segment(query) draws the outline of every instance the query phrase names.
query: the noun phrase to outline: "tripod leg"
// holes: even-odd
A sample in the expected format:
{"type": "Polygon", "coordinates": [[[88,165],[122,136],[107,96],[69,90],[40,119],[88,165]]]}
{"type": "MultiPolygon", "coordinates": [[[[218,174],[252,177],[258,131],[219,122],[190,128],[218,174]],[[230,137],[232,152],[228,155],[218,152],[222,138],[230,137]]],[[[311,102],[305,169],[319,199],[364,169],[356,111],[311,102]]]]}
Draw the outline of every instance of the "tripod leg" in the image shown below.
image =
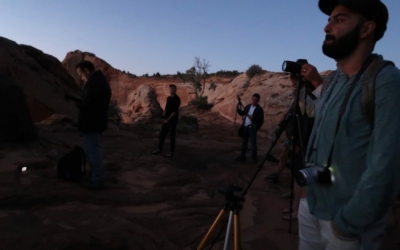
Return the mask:
{"type": "Polygon", "coordinates": [[[204,247],[207,241],[211,235],[211,234],[217,225],[218,223],[222,218],[226,211],[224,210],[226,209],[222,209],[213,223],[206,234],[201,242],[197,248],[197,250],[202,250],[204,247]]]}
{"type": "Polygon", "coordinates": [[[234,220],[234,250],[240,250],[241,248],[240,230],[240,223],[239,210],[235,211],[234,220]]]}
{"type": "Polygon", "coordinates": [[[231,230],[233,218],[233,211],[230,211],[228,225],[226,233],[225,241],[223,250],[227,250],[228,248],[229,238],[231,230]]]}

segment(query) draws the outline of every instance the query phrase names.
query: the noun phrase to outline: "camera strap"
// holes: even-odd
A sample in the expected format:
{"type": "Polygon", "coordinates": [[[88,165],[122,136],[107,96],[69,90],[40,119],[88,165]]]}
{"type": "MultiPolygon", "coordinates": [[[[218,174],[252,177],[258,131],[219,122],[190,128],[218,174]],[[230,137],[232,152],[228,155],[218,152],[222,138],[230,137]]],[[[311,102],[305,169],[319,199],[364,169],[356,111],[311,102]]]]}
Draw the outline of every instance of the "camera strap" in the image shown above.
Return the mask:
{"type": "Polygon", "coordinates": [[[340,125],[341,121],[346,109],[346,107],[351,95],[362,75],[365,72],[372,62],[376,57],[377,56],[370,55],[365,61],[353,81],[349,89],[341,106],[339,113],[339,117],[336,126],[335,133],[332,145],[327,163],[327,167],[330,167],[332,162],[332,158],[334,147],[335,141],[340,125]]]}

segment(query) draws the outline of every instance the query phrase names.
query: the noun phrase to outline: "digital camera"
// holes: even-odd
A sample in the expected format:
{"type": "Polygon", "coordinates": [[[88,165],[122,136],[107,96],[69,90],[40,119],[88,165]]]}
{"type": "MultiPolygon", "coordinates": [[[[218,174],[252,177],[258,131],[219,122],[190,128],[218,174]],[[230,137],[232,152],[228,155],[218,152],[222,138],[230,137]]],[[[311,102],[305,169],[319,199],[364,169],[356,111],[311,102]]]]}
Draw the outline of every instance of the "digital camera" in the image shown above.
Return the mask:
{"type": "Polygon", "coordinates": [[[308,63],[309,62],[305,59],[299,59],[295,62],[291,61],[284,61],[282,65],[282,69],[284,72],[288,72],[293,74],[300,75],[301,73],[302,66],[308,63]]]}
{"type": "Polygon", "coordinates": [[[300,170],[295,173],[295,178],[299,186],[305,186],[313,183],[326,184],[330,184],[332,183],[332,179],[331,172],[329,168],[311,163],[306,163],[306,168],[300,170]]]}

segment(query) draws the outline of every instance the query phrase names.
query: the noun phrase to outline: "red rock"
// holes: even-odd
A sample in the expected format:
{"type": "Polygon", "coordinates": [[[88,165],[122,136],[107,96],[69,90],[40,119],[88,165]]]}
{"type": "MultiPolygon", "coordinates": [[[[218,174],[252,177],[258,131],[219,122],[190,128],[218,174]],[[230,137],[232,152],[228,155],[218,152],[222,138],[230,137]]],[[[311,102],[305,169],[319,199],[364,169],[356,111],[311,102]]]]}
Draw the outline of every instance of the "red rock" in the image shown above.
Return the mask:
{"type": "Polygon", "coordinates": [[[56,113],[60,113],[69,115],[73,117],[77,117],[77,110],[75,106],[64,101],[64,93],[75,94],[79,92],[78,87],[73,78],[68,73],[60,62],[52,56],[46,54],[41,51],[30,46],[21,45],[0,36],[0,72],[4,74],[13,76],[20,85],[23,91],[30,110],[33,122],[39,122],[56,113]]]}

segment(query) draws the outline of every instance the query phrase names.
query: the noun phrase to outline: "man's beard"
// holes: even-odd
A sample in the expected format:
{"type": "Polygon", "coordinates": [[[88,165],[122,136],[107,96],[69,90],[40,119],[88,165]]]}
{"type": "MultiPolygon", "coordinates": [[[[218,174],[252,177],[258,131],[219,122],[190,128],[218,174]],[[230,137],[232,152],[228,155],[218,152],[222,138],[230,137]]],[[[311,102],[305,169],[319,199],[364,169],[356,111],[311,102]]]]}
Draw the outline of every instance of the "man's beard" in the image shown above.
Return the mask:
{"type": "Polygon", "coordinates": [[[326,35],[326,37],[325,41],[329,40],[333,40],[334,42],[330,44],[326,44],[324,43],[322,47],[323,53],[327,56],[336,60],[339,60],[345,58],[353,53],[357,46],[359,41],[359,34],[362,26],[363,25],[359,24],[351,31],[342,37],[338,39],[331,35],[326,35]]]}

